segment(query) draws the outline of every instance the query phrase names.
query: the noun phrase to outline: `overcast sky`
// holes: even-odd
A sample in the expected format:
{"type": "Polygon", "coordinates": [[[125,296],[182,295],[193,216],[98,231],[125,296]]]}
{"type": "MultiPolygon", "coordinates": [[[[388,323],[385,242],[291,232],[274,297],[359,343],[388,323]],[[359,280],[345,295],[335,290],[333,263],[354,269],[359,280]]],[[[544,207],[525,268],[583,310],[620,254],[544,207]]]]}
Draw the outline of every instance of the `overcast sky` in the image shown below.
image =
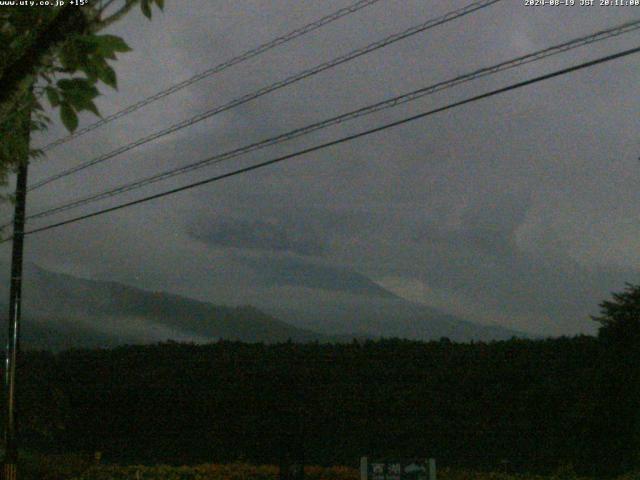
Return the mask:
{"type": "MultiPolygon", "coordinates": [[[[169,291],[216,303],[261,305],[267,300],[313,302],[350,295],[377,295],[376,290],[358,291],[356,279],[365,277],[397,295],[471,320],[551,335],[595,332],[588,314],[597,314],[597,304],[629,282],[640,282],[640,148],[638,134],[640,56],[636,55],[475,103],[358,140],[163,199],[32,236],[27,243],[27,260],[49,269],[89,278],[116,280],[145,289],[169,291]]],[[[639,7],[525,7],[522,0],[508,0],[382,49],[149,144],[29,194],[31,212],[299,127],[392,96],[639,17],[639,7]]],[[[150,23],[137,10],[110,31],[125,38],[134,50],[117,61],[119,91],[102,88],[99,110],[107,115],[231,57],[349,4],[349,0],[168,0],[164,14],[156,13],[150,23]]],[[[192,86],[54,150],[30,168],[31,183],[309,67],[471,2],[467,1],[381,0],[377,4],[192,86]]],[[[434,95],[399,107],[81,209],[31,223],[38,226],[293,151],[572,64],[639,45],[640,33],[633,33],[434,95]]],[[[39,146],[64,134],[56,113],[50,131],[34,141],[39,146]]],[[[94,121],[90,114],[82,115],[81,125],[94,121]]],[[[8,259],[10,250],[5,243],[0,251],[8,259]]]]}

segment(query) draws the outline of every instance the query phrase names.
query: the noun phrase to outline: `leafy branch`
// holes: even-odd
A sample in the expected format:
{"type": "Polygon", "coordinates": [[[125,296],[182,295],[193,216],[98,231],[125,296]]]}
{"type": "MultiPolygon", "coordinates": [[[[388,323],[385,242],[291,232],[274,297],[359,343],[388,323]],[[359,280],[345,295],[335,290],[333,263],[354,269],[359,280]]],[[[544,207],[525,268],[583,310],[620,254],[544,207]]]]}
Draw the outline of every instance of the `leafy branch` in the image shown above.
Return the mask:
{"type": "MultiPolygon", "coordinates": [[[[0,81],[3,87],[0,91],[0,131],[10,133],[16,131],[12,126],[23,110],[28,109],[37,113],[33,129],[44,129],[49,120],[44,113],[40,100],[44,94],[52,108],[59,108],[61,120],[69,131],[74,131],[78,125],[78,113],[86,110],[100,116],[94,100],[100,93],[97,87],[99,81],[112,88],[117,90],[117,77],[114,69],[109,62],[117,60],[117,55],[131,50],[121,37],[96,34],[119,20],[139,3],[142,13],[151,19],[153,3],[162,11],[165,0],[125,0],[118,6],[116,0],[109,0],[101,7],[91,4],[81,7],[71,5],[57,9],[28,9],[17,7],[5,9],[0,12],[0,42],[9,47],[0,54],[0,81]],[[115,10],[107,15],[106,11],[115,6],[115,10]]],[[[0,142],[10,145],[0,145],[0,168],[12,161],[3,154],[19,153],[15,148],[15,142],[6,141],[4,136],[0,142]]]]}

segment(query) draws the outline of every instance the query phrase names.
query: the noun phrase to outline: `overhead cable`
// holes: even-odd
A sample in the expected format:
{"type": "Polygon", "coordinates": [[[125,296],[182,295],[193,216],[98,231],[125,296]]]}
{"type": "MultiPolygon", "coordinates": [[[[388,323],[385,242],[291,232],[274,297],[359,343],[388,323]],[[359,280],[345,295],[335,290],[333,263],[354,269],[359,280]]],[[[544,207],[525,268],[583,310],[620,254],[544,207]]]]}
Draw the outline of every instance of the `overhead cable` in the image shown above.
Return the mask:
{"type": "Polygon", "coordinates": [[[223,112],[239,106],[270,93],[317,74],[404,39],[487,7],[503,0],[480,0],[436,18],[427,21],[398,33],[392,35],[321,64],[237,98],[225,104],[206,111],[159,131],[125,145],[85,162],[48,177],[35,183],[29,187],[29,191],[40,188],[52,182],[68,176],[108,160],[133,149],[178,131],[223,112]]]}
{"type": "Polygon", "coordinates": [[[401,105],[461,84],[527,64],[583,46],[588,45],[640,29],[640,19],[603,30],[528,54],[443,81],[336,116],[272,137],[209,157],[205,159],[159,173],[94,194],[83,197],[27,216],[28,220],[42,218],[144,187],[148,185],[225,161],[271,146],[309,134],[315,131],[401,105]]]}
{"type": "MultiPolygon", "coordinates": [[[[174,194],[276,164],[286,160],[324,149],[402,125],[448,110],[494,96],[564,75],[618,59],[640,52],[640,46],[559,70],[500,88],[415,115],[347,136],[262,162],[165,191],[134,200],[62,221],[26,231],[25,235],[34,234],[77,222],[174,194]]],[[[0,242],[10,241],[11,237],[0,242]]]]}
{"type": "Polygon", "coordinates": [[[189,78],[143,99],[123,109],[105,117],[64,137],[58,139],[42,147],[43,153],[57,146],[68,142],[113,121],[134,112],[147,105],[172,94],[206,78],[210,77],[238,64],[257,56],[265,52],[320,28],[339,19],[379,2],[381,0],[359,0],[353,4],[330,14],[304,26],[252,49],[212,67],[189,78]]]}

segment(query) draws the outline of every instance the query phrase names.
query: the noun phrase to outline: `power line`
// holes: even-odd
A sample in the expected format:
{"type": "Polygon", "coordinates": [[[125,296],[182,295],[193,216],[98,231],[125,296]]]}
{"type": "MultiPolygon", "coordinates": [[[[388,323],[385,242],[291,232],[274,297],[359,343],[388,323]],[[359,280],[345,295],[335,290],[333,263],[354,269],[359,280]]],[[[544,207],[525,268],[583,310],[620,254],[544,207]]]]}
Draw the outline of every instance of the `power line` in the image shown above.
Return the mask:
{"type": "Polygon", "coordinates": [[[41,180],[30,187],[29,191],[34,190],[57,180],[103,162],[137,147],[170,134],[265,95],[344,63],[404,39],[487,7],[503,0],[480,0],[460,9],[448,13],[440,17],[429,20],[421,24],[400,32],[331,60],[250,93],[237,98],[223,105],[214,108],[123,146],[76,166],[41,180]]]}
{"type": "Polygon", "coordinates": [[[376,3],[381,0],[360,0],[355,3],[332,13],[313,22],[241,54],[191,77],[164,90],[160,91],[100,120],[64,137],[58,139],[44,146],[40,149],[45,152],[81,136],[104,125],[129,114],[151,103],[168,96],[197,82],[259,55],[267,51],[320,28],[339,19],[376,3]]]}
{"type": "MultiPolygon", "coordinates": [[[[108,213],[177,193],[255,170],[290,159],[350,141],[395,127],[448,110],[477,101],[514,90],[543,81],[634,54],[640,52],[640,46],[559,70],[500,88],[434,109],[358,133],[350,135],[289,154],[213,177],[135,200],[63,221],[26,231],[25,235],[37,233],[108,213]]],[[[0,241],[0,243],[7,242],[11,238],[0,241]]]]}
{"type": "Polygon", "coordinates": [[[340,115],[260,141],[213,156],[185,166],[168,170],[112,189],[78,199],[28,216],[28,219],[42,218],[146,186],[179,175],[228,160],[251,152],[305,135],[321,129],[397,106],[470,81],[533,62],[583,46],[588,45],[640,29],[640,19],[556,45],[488,67],[487,67],[398,96],[340,115]]]}

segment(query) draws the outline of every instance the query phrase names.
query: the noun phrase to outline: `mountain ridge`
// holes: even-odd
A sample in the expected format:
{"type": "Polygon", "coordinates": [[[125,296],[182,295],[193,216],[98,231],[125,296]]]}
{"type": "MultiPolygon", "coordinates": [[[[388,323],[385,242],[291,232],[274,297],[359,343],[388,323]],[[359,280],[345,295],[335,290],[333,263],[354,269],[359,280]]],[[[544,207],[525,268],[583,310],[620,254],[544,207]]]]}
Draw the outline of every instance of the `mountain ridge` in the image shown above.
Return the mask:
{"type": "MultiPolygon", "coordinates": [[[[274,343],[287,341],[304,342],[343,343],[358,339],[389,337],[430,340],[446,337],[456,341],[503,339],[527,335],[499,327],[487,327],[405,301],[394,295],[380,301],[364,296],[352,306],[320,304],[310,299],[306,311],[284,306],[273,309],[261,305],[225,306],[162,291],[151,291],[117,282],[81,278],[68,274],[49,271],[29,262],[25,267],[23,336],[26,344],[39,348],[65,348],[75,346],[107,347],[130,343],[152,343],[169,340],[205,343],[222,339],[236,341],[274,343]]],[[[8,286],[4,282],[0,286],[0,295],[7,299],[8,286]]]]}

